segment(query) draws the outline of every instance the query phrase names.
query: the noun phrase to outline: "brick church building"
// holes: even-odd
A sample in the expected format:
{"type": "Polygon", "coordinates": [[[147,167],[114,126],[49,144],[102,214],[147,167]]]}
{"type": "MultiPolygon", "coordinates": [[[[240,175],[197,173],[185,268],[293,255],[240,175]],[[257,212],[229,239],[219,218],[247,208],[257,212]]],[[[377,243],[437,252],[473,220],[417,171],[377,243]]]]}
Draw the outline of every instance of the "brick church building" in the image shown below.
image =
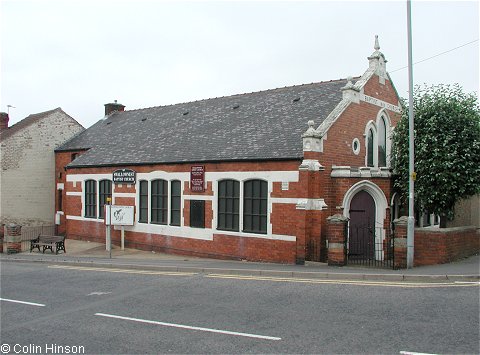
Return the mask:
{"type": "MultiPolygon", "coordinates": [[[[165,106],[125,111],[125,107],[117,102],[105,105],[105,117],[88,129],[56,149],[56,209],[60,217],[59,231],[69,238],[105,242],[105,204],[110,196],[113,205],[134,206],[134,224],[125,226],[125,245],[133,248],[216,258],[302,264],[306,259],[324,261],[327,256],[328,238],[327,217],[341,215],[349,219],[349,249],[352,254],[354,241],[361,241],[365,232],[372,234],[380,247],[374,250],[375,259],[386,258],[381,246],[389,232],[395,209],[390,165],[391,133],[400,117],[399,97],[386,69],[386,61],[376,38],[374,51],[368,58],[368,69],[359,77],[315,83],[165,106]]],[[[113,232],[113,242],[119,245],[120,231],[118,225],[113,232]]]]}

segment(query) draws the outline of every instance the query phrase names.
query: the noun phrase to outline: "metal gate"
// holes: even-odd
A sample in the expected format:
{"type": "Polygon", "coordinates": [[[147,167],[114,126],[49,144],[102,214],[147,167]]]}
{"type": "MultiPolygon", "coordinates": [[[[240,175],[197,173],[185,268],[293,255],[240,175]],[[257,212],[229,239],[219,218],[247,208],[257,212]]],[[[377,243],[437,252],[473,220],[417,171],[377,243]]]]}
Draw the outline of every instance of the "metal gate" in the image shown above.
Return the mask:
{"type": "Polygon", "coordinates": [[[350,226],[348,230],[347,249],[347,265],[358,265],[385,268],[394,268],[394,244],[392,234],[390,230],[386,230],[380,227],[361,226],[358,225],[354,226],[350,226]]]}
{"type": "Polygon", "coordinates": [[[321,260],[321,249],[320,240],[312,239],[310,239],[306,244],[306,251],[305,260],[307,261],[311,261],[320,262],[321,260]]]}

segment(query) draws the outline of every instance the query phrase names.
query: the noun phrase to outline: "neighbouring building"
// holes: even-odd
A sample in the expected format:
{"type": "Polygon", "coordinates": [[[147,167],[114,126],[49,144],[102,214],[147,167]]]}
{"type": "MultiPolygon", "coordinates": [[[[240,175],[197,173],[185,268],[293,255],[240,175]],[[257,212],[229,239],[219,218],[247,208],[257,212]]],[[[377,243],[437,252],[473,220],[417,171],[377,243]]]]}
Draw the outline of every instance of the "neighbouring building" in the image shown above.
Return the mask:
{"type": "MultiPolygon", "coordinates": [[[[165,106],[125,111],[125,107],[117,102],[105,105],[105,117],[85,131],[56,149],[55,183],[57,187],[56,212],[62,215],[60,229],[70,238],[105,242],[104,207],[109,196],[115,205],[134,206],[134,224],[125,226],[125,242],[127,247],[209,257],[291,263],[302,263],[306,260],[325,260],[327,256],[327,217],[339,214],[350,219],[350,251],[352,255],[354,241],[358,241],[359,255],[366,252],[360,249],[366,234],[374,232],[380,249],[391,228],[393,196],[390,165],[391,132],[400,118],[399,97],[386,69],[386,61],[376,39],[374,51],[368,58],[368,68],[361,76],[165,106]]],[[[119,243],[120,232],[116,226],[113,236],[114,243],[119,243]]],[[[383,250],[375,250],[375,258],[384,258],[383,250]]]]}
{"type": "MultiPolygon", "coordinates": [[[[0,216],[1,224],[14,223],[25,226],[38,225],[53,225],[55,221],[55,202],[52,198],[52,193],[56,190],[55,178],[62,178],[55,173],[55,157],[54,150],[59,146],[84,130],[80,124],[60,108],[48,111],[30,115],[12,126],[8,126],[9,117],[7,113],[0,113],[0,156],[1,160],[0,189],[1,211],[0,216]]],[[[62,204],[61,200],[56,202],[62,204]]]]}
{"type": "Polygon", "coordinates": [[[480,231],[480,195],[478,194],[462,200],[456,203],[455,208],[455,215],[452,221],[448,221],[447,224],[448,227],[453,227],[466,226],[470,225],[475,226],[480,231]]]}

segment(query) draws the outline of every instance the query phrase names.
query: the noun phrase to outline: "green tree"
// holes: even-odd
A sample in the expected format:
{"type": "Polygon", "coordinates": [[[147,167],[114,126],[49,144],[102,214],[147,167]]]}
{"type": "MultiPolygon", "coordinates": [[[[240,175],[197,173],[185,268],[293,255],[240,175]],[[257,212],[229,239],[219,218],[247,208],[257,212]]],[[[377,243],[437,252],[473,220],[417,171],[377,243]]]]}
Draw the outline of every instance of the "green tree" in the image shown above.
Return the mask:
{"type": "MultiPolygon", "coordinates": [[[[414,111],[415,170],[416,174],[415,189],[415,207],[421,212],[427,211],[441,216],[443,220],[453,217],[455,203],[461,199],[480,193],[480,113],[477,95],[464,93],[458,84],[452,86],[444,85],[416,87],[414,91],[413,105],[414,111]]],[[[409,173],[408,122],[408,106],[404,101],[402,117],[393,134],[392,161],[395,176],[394,185],[401,195],[401,200],[406,203],[408,196],[409,173]]]]}

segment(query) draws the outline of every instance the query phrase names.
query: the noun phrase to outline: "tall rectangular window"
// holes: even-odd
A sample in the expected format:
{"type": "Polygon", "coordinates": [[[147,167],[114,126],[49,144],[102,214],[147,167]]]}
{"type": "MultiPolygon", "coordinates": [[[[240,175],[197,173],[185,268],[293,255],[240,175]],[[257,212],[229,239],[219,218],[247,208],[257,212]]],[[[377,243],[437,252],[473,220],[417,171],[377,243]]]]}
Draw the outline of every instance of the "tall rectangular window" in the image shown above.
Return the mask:
{"type": "Polygon", "coordinates": [[[96,218],[96,201],[97,197],[96,192],[96,181],[92,180],[88,180],[86,181],[85,182],[85,193],[84,197],[85,203],[85,217],[88,218],[96,218]]]}
{"type": "Polygon", "coordinates": [[[151,223],[160,224],[167,224],[168,202],[168,186],[167,181],[163,180],[153,180],[151,183],[151,223]]]}
{"type": "Polygon", "coordinates": [[[148,223],[148,181],[140,181],[139,202],[139,222],[144,223],[148,223]]]}
{"type": "Polygon", "coordinates": [[[107,202],[107,198],[111,199],[112,195],[112,182],[109,180],[101,180],[99,183],[99,217],[100,219],[104,218],[104,206],[107,202]]]}
{"type": "Polygon", "coordinates": [[[239,187],[239,182],[234,180],[223,180],[218,182],[218,222],[217,229],[222,230],[235,231],[239,231],[239,194],[240,196],[239,187]]]}
{"type": "Polygon", "coordinates": [[[171,191],[170,220],[170,224],[174,226],[180,226],[181,210],[181,182],[179,181],[172,181],[171,184],[171,191]]]}
{"type": "Polygon", "coordinates": [[[243,232],[249,232],[267,234],[267,209],[268,193],[267,182],[260,180],[251,180],[244,183],[244,194],[243,227],[243,232]]]}
{"type": "Polygon", "coordinates": [[[368,131],[367,142],[367,166],[369,167],[373,167],[374,165],[374,154],[373,150],[374,146],[374,134],[373,129],[371,129],[368,131]]]}
{"type": "Polygon", "coordinates": [[[378,166],[380,167],[384,167],[387,165],[386,158],[386,126],[385,119],[386,118],[382,117],[379,124],[378,131],[378,166]]]}

